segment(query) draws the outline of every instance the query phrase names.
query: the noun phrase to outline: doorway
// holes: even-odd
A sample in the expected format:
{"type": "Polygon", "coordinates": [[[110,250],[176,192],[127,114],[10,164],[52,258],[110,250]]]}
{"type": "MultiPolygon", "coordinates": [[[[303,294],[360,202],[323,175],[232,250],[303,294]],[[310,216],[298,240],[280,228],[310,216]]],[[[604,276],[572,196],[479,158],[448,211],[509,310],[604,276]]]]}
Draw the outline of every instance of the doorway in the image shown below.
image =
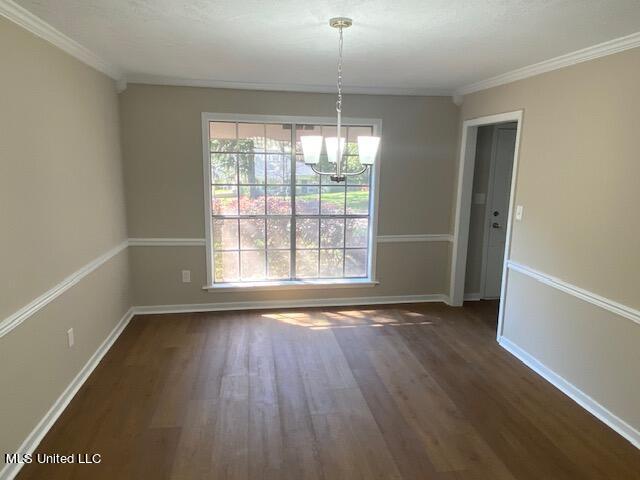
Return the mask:
{"type": "Polygon", "coordinates": [[[451,271],[450,304],[461,306],[464,300],[500,299],[497,337],[501,336],[502,329],[503,305],[510,248],[515,180],[517,173],[518,148],[522,121],[522,111],[518,111],[468,120],[463,123],[454,236],[451,271]]]}
{"type": "Polygon", "coordinates": [[[491,300],[500,298],[508,210],[517,124],[512,122],[502,124],[481,126],[478,130],[470,218],[469,237],[465,281],[465,300],[491,300]]]}

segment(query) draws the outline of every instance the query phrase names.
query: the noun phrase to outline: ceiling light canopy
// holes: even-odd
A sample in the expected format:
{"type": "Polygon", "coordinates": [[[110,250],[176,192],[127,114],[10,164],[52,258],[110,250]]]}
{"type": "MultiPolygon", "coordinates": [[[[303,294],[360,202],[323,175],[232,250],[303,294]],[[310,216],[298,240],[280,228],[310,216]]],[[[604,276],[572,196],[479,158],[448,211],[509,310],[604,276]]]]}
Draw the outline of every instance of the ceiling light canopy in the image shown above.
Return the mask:
{"type": "Polygon", "coordinates": [[[317,173],[323,175],[329,175],[332,181],[344,182],[347,176],[359,175],[366,171],[368,167],[373,165],[377,156],[380,140],[379,136],[357,136],[359,158],[362,168],[354,172],[346,172],[343,157],[347,140],[340,136],[342,124],[342,90],[343,40],[343,29],[350,27],[353,23],[350,18],[342,17],[336,17],[329,20],[330,26],[339,30],[338,68],[337,75],[337,100],[336,104],[337,120],[336,134],[340,137],[327,137],[312,135],[302,136],[301,140],[304,162],[308,165],[317,173]],[[323,142],[326,148],[327,159],[331,165],[335,165],[335,170],[330,172],[321,171],[316,169],[321,157],[323,142]]]}

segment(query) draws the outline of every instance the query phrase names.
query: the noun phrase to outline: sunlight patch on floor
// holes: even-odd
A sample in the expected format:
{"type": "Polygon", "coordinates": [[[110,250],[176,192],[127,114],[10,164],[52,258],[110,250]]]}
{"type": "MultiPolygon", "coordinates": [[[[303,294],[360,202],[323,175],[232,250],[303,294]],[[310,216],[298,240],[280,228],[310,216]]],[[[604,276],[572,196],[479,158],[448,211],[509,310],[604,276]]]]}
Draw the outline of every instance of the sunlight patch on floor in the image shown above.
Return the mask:
{"type": "Polygon", "coordinates": [[[430,325],[434,322],[427,321],[417,322],[411,321],[407,322],[379,314],[377,311],[372,311],[370,315],[365,315],[360,311],[342,311],[340,312],[314,312],[310,313],[296,312],[266,313],[261,315],[262,317],[290,325],[308,328],[312,330],[342,329],[346,328],[369,327],[399,326],[420,325],[430,325]]]}

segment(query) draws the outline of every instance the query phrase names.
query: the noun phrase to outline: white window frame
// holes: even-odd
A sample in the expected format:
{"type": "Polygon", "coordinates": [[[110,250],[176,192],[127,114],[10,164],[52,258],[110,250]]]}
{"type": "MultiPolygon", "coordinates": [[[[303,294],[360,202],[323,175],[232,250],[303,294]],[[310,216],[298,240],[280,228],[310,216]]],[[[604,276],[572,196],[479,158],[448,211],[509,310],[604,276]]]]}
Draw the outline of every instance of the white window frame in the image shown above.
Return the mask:
{"type": "MultiPolygon", "coordinates": [[[[284,123],[322,125],[336,125],[336,117],[257,115],[202,112],[203,178],[204,192],[207,282],[203,289],[213,291],[244,290],[296,289],[317,288],[369,287],[377,285],[376,276],[377,237],[380,164],[381,155],[379,151],[371,173],[369,207],[368,269],[367,276],[361,279],[316,279],[246,282],[222,283],[213,284],[213,246],[212,197],[209,134],[209,122],[230,122],[269,123],[273,124],[284,123]]],[[[347,118],[342,119],[342,126],[371,126],[373,130],[373,135],[382,136],[382,120],[369,118],[347,118]]],[[[295,155],[295,145],[293,145],[292,155],[295,155]]]]}

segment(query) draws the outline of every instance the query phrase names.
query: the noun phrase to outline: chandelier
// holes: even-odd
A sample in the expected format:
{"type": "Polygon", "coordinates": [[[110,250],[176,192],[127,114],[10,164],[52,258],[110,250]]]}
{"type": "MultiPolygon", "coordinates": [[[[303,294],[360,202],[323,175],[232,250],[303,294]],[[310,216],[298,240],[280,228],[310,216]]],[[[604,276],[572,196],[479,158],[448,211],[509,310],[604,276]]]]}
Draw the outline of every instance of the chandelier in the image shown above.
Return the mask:
{"type": "Polygon", "coordinates": [[[321,175],[329,175],[333,182],[344,182],[347,176],[359,175],[363,173],[374,164],[381,138],[377,136],[357,136],[358,154],[361,166],[360,170],[353,172],[346,172],[343,157],[346,143],[346,139],[341,136],[342,118],[341,119],[342,106],[343,29],[350,27],[353,19],[343,17],[331,18],[328,25],[339,30],[338,66],[337,73],[337,100],[336,104],[337,120],[336,137],[327,137],[311,135],[301,136],[301,140],[304,162],[311,167],[314,172],[321,175]],[[326,172],[317,169],[323,149],[323,139],[325,147],[327,159],[329,163],[335,166],[334,171],[326,172]]]}

